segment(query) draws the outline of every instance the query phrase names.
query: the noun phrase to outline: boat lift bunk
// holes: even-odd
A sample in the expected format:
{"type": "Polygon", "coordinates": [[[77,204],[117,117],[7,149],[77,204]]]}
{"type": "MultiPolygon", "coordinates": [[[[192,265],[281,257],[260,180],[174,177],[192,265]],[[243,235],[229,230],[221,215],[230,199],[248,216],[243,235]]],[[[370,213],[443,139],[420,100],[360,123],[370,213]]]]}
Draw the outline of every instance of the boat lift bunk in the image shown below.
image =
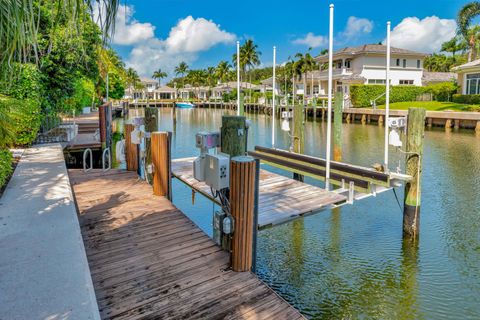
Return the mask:
{"type": "MultiPolygon", "coordinates": [[[[378,171],[374,169],[340,162],[331,161],[330,164],[331,171],[330,176],[330,183],[338,188],[331,191],[345,195],[348,199],[347,203],[353,203],[353,201],[363,199],[392,189],[401,186],[403,182],[410,180],[410,176],[404,174],[391,172],[387,173],[378,171]]],[[[321,158],[296,153],[279,149],[256,146],[253,151],[247,152],[251,156],[260,159],[262,163],[318,180],[325,181],[326,169],[326,160],[321,158]]],[[[340,206],[346,203],[340,203],[333,206],[340,206]]]]}

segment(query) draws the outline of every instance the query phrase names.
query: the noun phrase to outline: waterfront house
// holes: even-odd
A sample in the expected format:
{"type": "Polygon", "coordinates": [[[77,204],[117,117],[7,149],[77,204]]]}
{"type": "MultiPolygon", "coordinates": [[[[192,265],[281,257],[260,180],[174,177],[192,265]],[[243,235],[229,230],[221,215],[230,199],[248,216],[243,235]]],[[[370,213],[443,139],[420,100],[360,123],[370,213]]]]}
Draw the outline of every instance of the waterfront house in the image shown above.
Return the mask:
{"type": "Polygon", "coordinates": [[[157,100],[171,100],[176,99],[177,95],[177,90],[168,86],[163,86],[154,90],[154,99],[157,100]]]}
{"type": "MultiPolygon", "coordinates": [[[[235,81],[231,81],[224,83],[220,83],[216,86],[211,89],[212,93],[211,98],[215,100],[219,100],[223,98],[224,94],[229,94],[234,90],[236,90],[237,86],[237,82],[235,81]]],[[[243,90],[249,90],[261,92],[263,86],[257,85],[247,82],[240,82],[240,88],[243,90]]]]}
{"type": "Polygon", "coordinates": [[[457,80],[460,88],[459,92],[462,94],[480,94],[480,59],[475,60],[459,66],[453,68],[452,71],[456,72],[458,78],[457,80]]]}
{"type": "MultiPolygon", "coordinates": [[[[339,91],[348,94],[350,85],[355,84],[386,84],[386,45],[371,44],[354,47],[346,47],[333,53],[333,85],[335,93],[339,91]]],[[[390,76],[392,85],[412,85],[421,86],[423,74],[423,61],[427,54],[399,48],[391,47],[391,69],[390,76]]],[[[316,62],[320,65],[319,70],[307,73],[307,85],[306,92],[307,96],[323,96],[327,94],[328,78],[328,54],[315,57],[316,62]]],[[[303,94],[303,80],[299,80],[297,93],[303,94]]]]}
{"type": "Polygon", "coordinates": [[[206,101],[209,97],[209,88],[207,87],[202,86],[196,87],[189,84],[187,84],[182,88],[178,89],[178,94],[179,98],[185,100],[191,98],[195,98],[198,100],[206,101]]]}

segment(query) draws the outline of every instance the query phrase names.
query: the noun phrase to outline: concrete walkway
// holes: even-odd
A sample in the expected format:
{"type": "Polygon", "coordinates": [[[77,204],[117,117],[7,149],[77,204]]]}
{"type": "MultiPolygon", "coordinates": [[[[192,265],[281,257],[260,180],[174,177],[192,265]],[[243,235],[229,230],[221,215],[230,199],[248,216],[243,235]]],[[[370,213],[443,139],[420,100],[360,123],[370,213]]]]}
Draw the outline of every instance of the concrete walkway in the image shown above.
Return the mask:
{"type": "Polygon", "coordinates": [[[0,319],[100,319],[89,268],[77,217],[76,210],[60,143],[33,147],[26,150],[0,201],[0,319]]]}

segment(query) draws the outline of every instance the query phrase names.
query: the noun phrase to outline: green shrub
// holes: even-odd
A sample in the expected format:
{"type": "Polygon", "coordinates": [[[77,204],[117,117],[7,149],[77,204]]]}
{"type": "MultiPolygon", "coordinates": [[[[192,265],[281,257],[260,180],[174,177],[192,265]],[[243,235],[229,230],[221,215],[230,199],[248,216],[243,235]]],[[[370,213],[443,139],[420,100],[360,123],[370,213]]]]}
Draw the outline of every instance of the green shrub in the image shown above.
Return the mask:
{"type": "Polygon", "coordinates": [[[432,93],[434,100],[442,102],[449,101],[451,101],[453,95],[457,92],[458,86],[453,82],[444,82],[440,83],[434,84],[429,85],[425,88],[427,93],[432,93]]]}
{"type": "Polygon", "coordinates": [[[94,101],[95,93],[95,87],[93,81],[89,79],[85,78],[79,78],[74,81],[74,94],[70,97],[65,100],[65,104],[66,108],[63,109],[66,111],[71,110],[75,110],[81,112],[82,108],[91,106],[94,101]]]}
{"type": "Polygon", "coordinates": [[[18,99],[32,99],[40,101],[42,97],[43,88],[41,79],[41,75],[36,65],[26,63],[28,64],[13,64],[13,77],[7,81],[0,83],[0,92],[8,96],[18,99]]]}
{"type": "Polygon", "coordinates": [[[38,101],[34,99],[24,99],[20,100],[0,95],[0,117],[6,117],[11,125],[7,127],[6,126],[2,126],[4,130],[0,130],[0,137],[6,137],[6,140],[2,141],[2,144],[7,145],[30,145],[35,139],[41,123],[40,109],[40,105],[38,101]],[[12,135],[12,139],[8,137],[12,135]]]}
{"type": "Polygon", "coordinates": [[[0,187],[2,187],[6,184],[7,180],[12,173],[12,162],[13,158],[12,155],[8,149],[0,149],[0,187]]]}
{"type": "Polygon", "coordinates": [[[456,103],[469,104],[480,104],[480,95],[468,95],[458,94],[454,94],[452,98],[452,101],[456,103]]]}
{"type": "MultiPolygon", "coordinates": [[[[385,92],[385,86],[381,85],[352,85],[350,88],[350,94],[352,102],[354,107],[371,107],[371,101],[375,99],[385,92]]],[[[426,88],[417,86],[392,86],[390,93],[390,102],[394,103],[395,102],[416,101],[417,96],[426,92],[426,88]]],[[[385,104],[385,96],[381,96],[376,102],[377,105],[385,104]]]]}

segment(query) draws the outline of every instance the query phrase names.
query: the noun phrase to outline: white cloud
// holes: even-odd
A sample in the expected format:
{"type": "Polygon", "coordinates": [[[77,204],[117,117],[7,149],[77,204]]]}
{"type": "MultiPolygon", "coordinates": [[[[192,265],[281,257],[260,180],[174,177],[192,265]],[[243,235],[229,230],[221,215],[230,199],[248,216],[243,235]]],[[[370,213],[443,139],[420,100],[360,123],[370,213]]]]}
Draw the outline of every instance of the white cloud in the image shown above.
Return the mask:
{"type": "Polygon", "coordinates": [[[297,38],[291,42],[295,44],[306,45],[310,47],[315,48],[326,45],[328,42],[328,38],[320,35],[316,35],[311,32],[309,32],[302,38],[297,38]]]}
{"type": "Polygon", "coordinates": [[[221,30],[219,26],[212,21],[201,18],[194,19],[191,15],[178,21],[177,25],[170,30],[169,35],[165,40],[157,38],[152,38],[137,44],[134,46],[126,63],[130,67],[135,68],[140,75],[151,76],[154,70],[160,68],[168,73],[170,78],[174,76],[173,71],[175,67],[179,62],[183,61],[190,63],[194,62],[198,57],[199,52],[206,51],[218,44],[232,42],[237,38],[234,34],[221,30]]]}
{"type": "Polygon", "coordinates": [[[342,33],[345,37],[350,38],[358,36],[364,34],[370,34],[373,28],[373,22],[367,19],[363,18],[358,18],[354,16],[350,16],[348,19],[346,27],[344,32],[342,33]]]}
{"type": "Polygon", "coordinates": [[[115,29],[115,33],[113,39],[113,44],[124,45],[130,45],[144,41],[150,39],[154,37],[154,33],[155,27],[150,23],[143,23],[139,22],[133,18],[134,11],[133,6],[119,5],[119,9],[117,13],[115,29]]]}
{"type": "MultiPolygon", "coordinates": [[[[154,70],[160,68],[168,73],[170,78],[174,76],[173,70],[178,63],[182,61],[189,63],[194,62],[198,57],[199,52],[206,51],[219,44],[231,43],[236,39],[235,35],[226,31],[221,29],[219,25],[210,20],[207,20],[201,17],[196,19],[191,16],[179,20],[176,25],[171,28],[169,35],[166,39],[161,39],[154,36],[155,26],[148,22],[139,22],[134,17],[134,7],[131,5],[120,5],[117,14],[115,24],[115,33],[111,42],[116,45],[133,46],[126,62],[128,67],[133,67],[140,75],[151,76],[154,70]]],[[[97,23],[100,19],[101,11],[96,4],[93,10],[97,23]]]]}
{"type": "Polygon", "coordinates": [[[221,30],[220,26],[211,21],[202,18],[194,19],[191,15],[178,22],[176,26],[172,28],[166,41],[166,45],[169,51],[173,53],[180,52],[198,52],[207,50],[216,44],[233,42],[236,38],[234,34],[221,30]]]}
{"type": "Polygon", "coordinates": [[[455,20],[451,19],[441,19],[435,16],[431,16],[420,20],[418,17],[408,17],[402,20],[391,32],[391,44],[396,47],[418,51],[427,53],[431,53],[440,49],[443,42],[450,40],[455,35],[457,26],[455,20]]]}

